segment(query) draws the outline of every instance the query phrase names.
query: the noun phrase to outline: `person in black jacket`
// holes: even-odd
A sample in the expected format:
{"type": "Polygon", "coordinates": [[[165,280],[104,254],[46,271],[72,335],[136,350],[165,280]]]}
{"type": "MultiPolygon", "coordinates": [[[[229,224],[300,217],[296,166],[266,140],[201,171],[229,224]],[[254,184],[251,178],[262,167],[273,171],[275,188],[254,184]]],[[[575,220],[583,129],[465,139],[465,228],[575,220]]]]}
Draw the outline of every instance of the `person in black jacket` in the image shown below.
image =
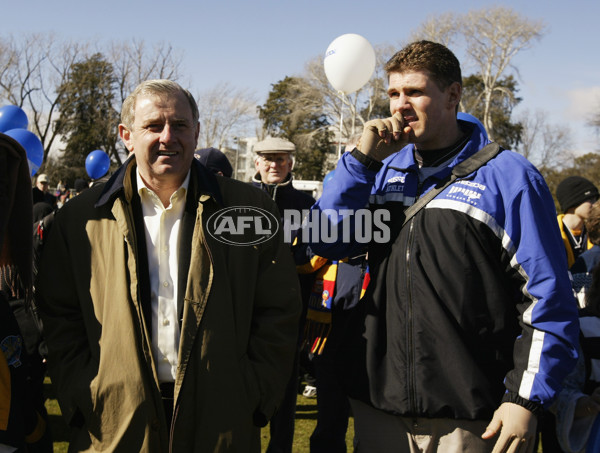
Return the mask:
{"type": "MultiPolygon", "coordinates": [[[[252,181],[254,185],[261,188],[271,196],[277,205],[283,220],[284,229],[294,228],[285,220],[290,218],[289,211],[299,211],[308,210],[316,201],[309,195],[293,187],[292,167],[294,163],[292,155],[295,151],[295,145],[285,139],[273,137],[269,137],[254,145],[256,173],[252,181]]],[[[271,420],[270,427],[270,441],[266,453],[291,453],[293,443],[296,401],[299,382],[299,350],[294,363],[294,368],[286,389],[284,400],[280,407],[271,420]]],[[[305,319],[308,298],[314,277],[313,273],[299,275],[302,296],[303,308],[301,319],[305,319]]],[[[303,329],[303,323],[301,323],[299,334],[303,329]]],[[[293,239],[294,231],[288,236],[293,239]]]]}
{"type": "Polygon", "coordinates": [[[285,139],[274,137],[269,137],[254,145],[256,173],[252,180],[253,184],[265,190],[274,199],[283,217],[286,210],[302,210],[309,209],[315,202],[314,198],[306,193],[294,188],[292,171],[294,163],[293,156],[295,145],[285,139]]]}
{"type": "Polygon", "coordinates": [[[42,409],[36,410],[33,392],[30,362],[24,337],[12,307],[11,303],[20,300],[26,301],[31,296],[32,284],[32,239],[31,235],[32,211],[32,200],[27,157],[24,149],[10,137],[0,134],[0,451],[43,451],[29,448],[41,440],[45,433],[46,423],[41,414],[42,409]]]}
{"type": "Polygon", "coordinates": [[[538,413],[549,406],[560,390],[563,378],[577,362],[578,319],[563,246],[554,216],[556,212],[550,191],[538,170],[519,154],[499,148],[478,125],[459,119],[457,114],[463,90],[460,62],[446,46],[429,41],[416,41],[396,53],[384,67],[388,77],[389,117],[367,121],[357,147],[342,157],[299,237],[306,241],[316,254],[334,260],[349,256],[367,241],[370,282],[364,296],[364,315],[361,334],[355,337],[356,349],[351,402],[359,453],[424,451],[496,453],[502,451],[533,452],[538,413]]]}

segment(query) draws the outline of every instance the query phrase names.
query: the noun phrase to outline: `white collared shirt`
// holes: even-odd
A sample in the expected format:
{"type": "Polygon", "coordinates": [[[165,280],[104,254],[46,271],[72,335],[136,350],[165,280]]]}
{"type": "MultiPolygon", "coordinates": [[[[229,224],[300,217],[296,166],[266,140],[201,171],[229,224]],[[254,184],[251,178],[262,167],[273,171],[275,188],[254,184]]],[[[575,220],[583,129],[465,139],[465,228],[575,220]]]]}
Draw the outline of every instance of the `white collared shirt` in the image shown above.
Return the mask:
{"type": "Polygon", "coordinates": [[[144,184],[138,170],[136,170],[137,186],[141,201],[144,222],[151,295],[152,319],[152,349],[157,367],[158,378],[160,382],[174,382],[178,363],[178,353],[180,334],[177,309],[178,291],[178,250],[180,227],[183,214],[190,175],[189,171],[180,188],[171,195],[169,206],[165,208],[157,195],[144,184]]]}

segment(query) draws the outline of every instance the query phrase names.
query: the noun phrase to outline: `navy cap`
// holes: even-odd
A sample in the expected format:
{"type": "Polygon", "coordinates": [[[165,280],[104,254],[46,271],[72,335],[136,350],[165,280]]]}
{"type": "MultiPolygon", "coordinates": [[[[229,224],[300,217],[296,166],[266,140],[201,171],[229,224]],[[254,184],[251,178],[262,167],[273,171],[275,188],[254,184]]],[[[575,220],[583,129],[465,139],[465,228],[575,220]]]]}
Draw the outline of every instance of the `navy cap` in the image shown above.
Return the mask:
{"type": "Polygon", "coordinates": [[[215,173],[220,172],[227,177],[232,177],[233,169],[227,157],[223,152],[216,148],[211,147],[200,149],[195,151],[195,157],[206,167],[215,173]]]}

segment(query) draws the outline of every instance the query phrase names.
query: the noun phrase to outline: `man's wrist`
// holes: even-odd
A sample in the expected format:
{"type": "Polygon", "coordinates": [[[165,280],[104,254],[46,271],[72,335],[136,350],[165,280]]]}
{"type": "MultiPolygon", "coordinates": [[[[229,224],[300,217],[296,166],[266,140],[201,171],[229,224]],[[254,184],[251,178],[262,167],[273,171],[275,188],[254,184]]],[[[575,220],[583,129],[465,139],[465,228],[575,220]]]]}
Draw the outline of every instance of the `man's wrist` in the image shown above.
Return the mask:
{"type": "Polygon", "coordinates": [[[354,148],[350,153],[352,157],[353,157],[365,166],[369,170],[378,171],[382,168],[383,164],[379,161],[361,152],[358,148],[354,148]]]}
{"type": "Polygon", "coordinates": [[[540,404],[524,398],[515,393],[509,392],[504,394],[502,399],[502,403],[508,402],[512,403],[517,404],[532,412],[534,415],[539,416],[543,410],[543,406],[540,404]]]}

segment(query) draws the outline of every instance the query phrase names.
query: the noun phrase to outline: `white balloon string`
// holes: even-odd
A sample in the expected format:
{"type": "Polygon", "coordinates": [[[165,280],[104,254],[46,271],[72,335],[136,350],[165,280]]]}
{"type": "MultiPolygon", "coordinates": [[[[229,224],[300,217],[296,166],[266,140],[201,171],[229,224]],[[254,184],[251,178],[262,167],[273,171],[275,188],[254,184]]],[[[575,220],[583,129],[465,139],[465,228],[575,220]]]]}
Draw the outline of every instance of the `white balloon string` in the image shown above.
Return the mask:
{"type": "Polygon", "coordinates": [[[342,99],[342,103],[340,113],[340,125],[339,130],[338,151],[338,157],[337,155],[338,160],[338,162],[341,157],[342,136],[343,120],[343,115],[345,95],[343,91],[339,91],[340,96],[341,95],[342,99]]]}

